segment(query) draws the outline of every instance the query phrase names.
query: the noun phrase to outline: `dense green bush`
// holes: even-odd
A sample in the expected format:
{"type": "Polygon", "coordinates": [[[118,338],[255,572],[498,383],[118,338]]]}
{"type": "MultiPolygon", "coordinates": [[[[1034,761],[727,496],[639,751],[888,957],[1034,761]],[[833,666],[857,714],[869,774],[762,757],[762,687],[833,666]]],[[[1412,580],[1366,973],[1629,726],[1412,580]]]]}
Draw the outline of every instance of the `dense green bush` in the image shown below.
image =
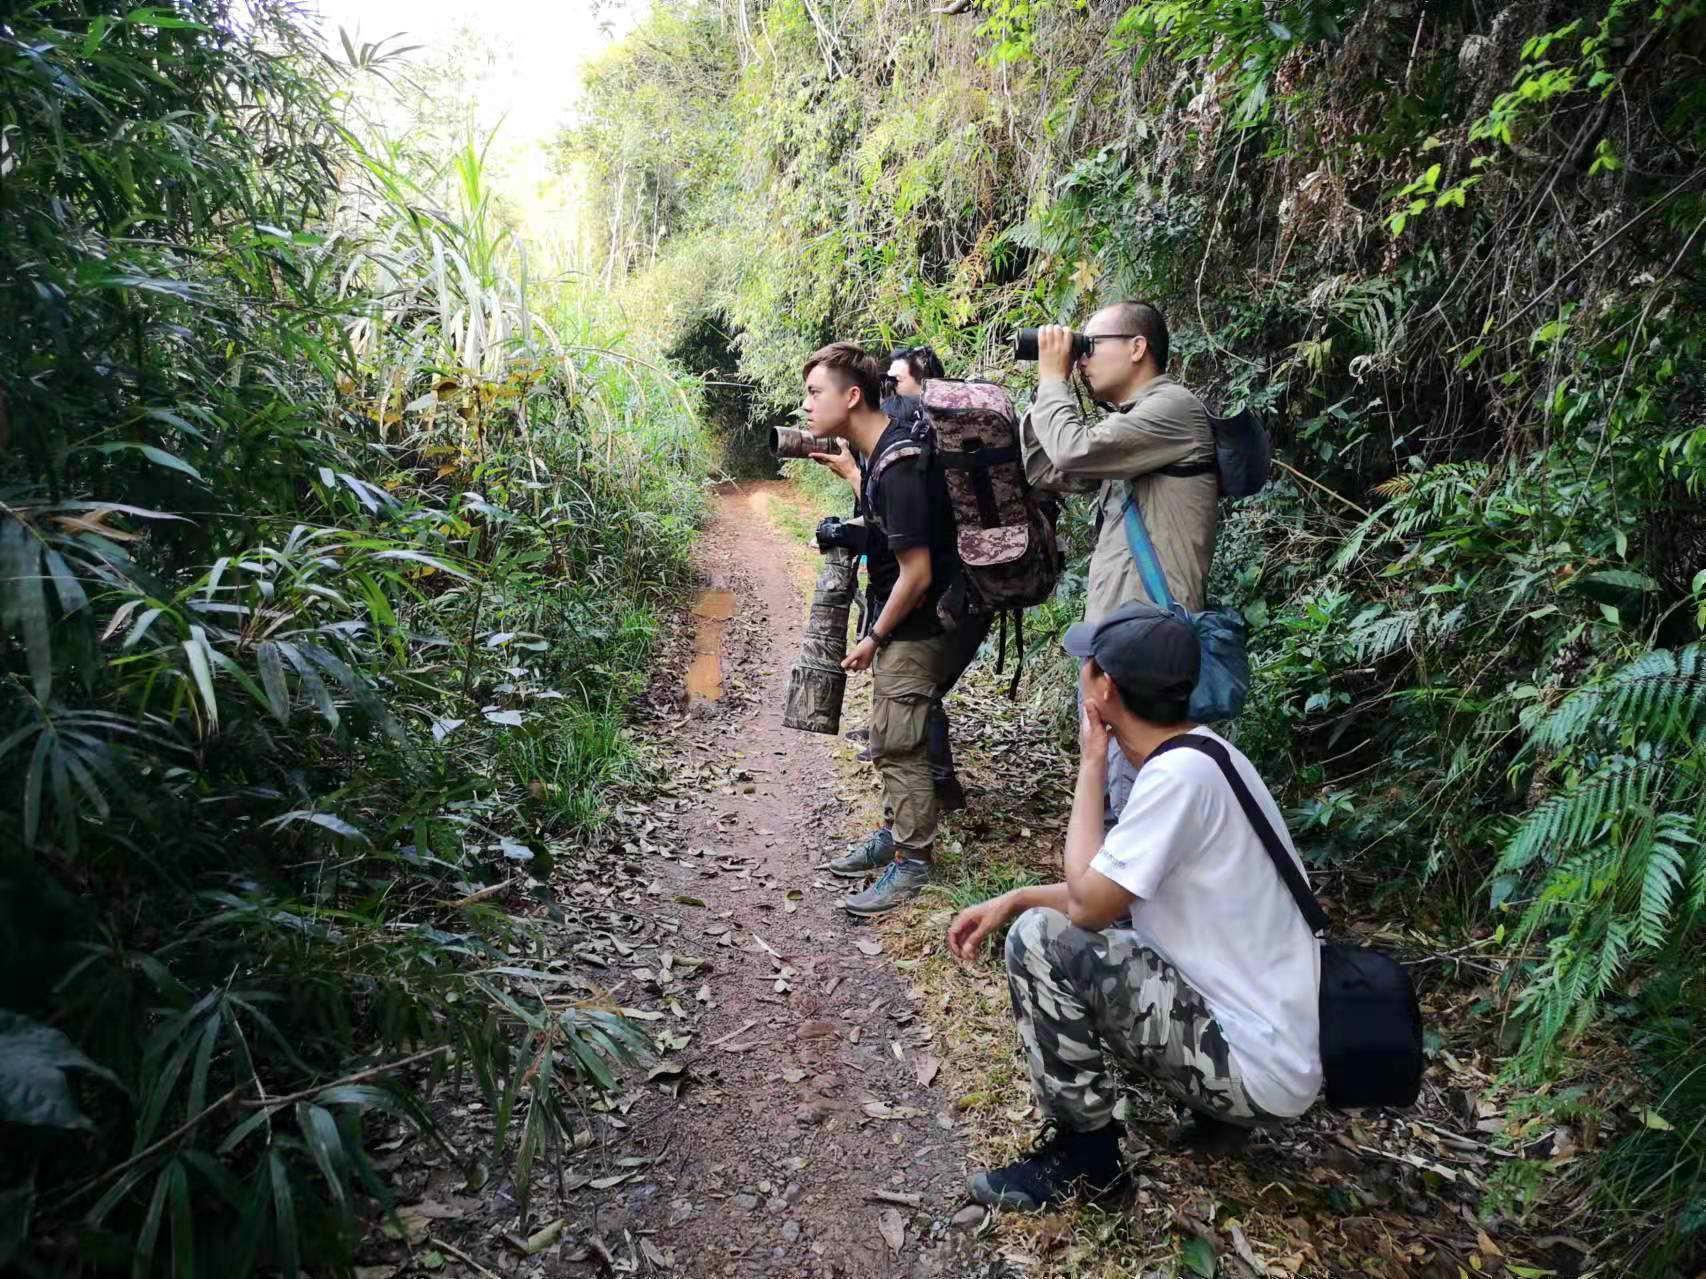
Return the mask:
{"type": "MultiPolygon", "coordinates": [[[[1375,904],[1431,935],[1471,942],[1497,964],[1519,1042],[1513,1076],[1571,1078],[1582,1055],[1615,1038],[1634,1047],[1649,1079],[1666,1080],[1681,1045],[1706,1039],[1706,993],[1688,958],[1700,946],[1706,804],[1700,766],[1698,642],[1706,616],[1705,450],[1700,233],[1706,221],[1706,80],[1695,61],[1703,28],[1699,3],[1480,6],[1460,3],[982,0],[955,17],[881,0],[834,7],[778,0],[659,10],[588,85],[589,126],[566,140],[598,175],[642,153],[653,185],[693,172],[662,223],[639,201],[605,206],[616,244],[648,244],[617,264],[666,335],[715,313],[736,331],[744,372],[778,408],[793,398],[799,354],[828,336],[931,341],[954,371],[991,371],[1025,388],[998,345],[1014,325],[1083,317],[1100,300],[1147,296],[1171,315],[1178,374],[1217,404],[1253,403],[1274,427],[1282,466],[1267,492],[1225,512],[1214,588],[1250,614],[1260,682],[1237,733],[1287,795],[1293,820],[1336,898],[1377,882],[1399,890],[1375,904]],[[738,72],[716,111],[683,102],[663,70],[688,44],[738,72]],[[654,85],[638,112],[614,86],[654,85]]],[[[1700,1091],[1659,1086],[1660,1121],[1623,1134],[1595,1184],[1632,1258],[1658,1272],[1701,1243],[1700,1091]]],[[[1517,1200],[1575,1192],[1574,1174],[1533,1179],[1517,1200]]],[[[1072,612],[1073,574],[1031,634],[1061,625],[1072,612]]],[[[1610,1090],[1567,1090],[1581,1112],[1609,1104],[1610,1090]]],[[[1047,697],[1065,699],[1065,679],[1047,674],[1047,697]]]]}
{"type": "Polygon", "coordinates": [[[382,74],[387,55],[369,46],[339,68],[303,40],[291,5],[197,0],[151,8],[83,0],[16,11],[0,23],[0,310],[9,355],[0,373],[0,1137],[0,1269],[40,1272],[294,1273],[347,1264],[366,1208],[386,1195],[365,1147],[377,1124],[431,1125],[425,1088],[451,1071],[484,1091],[525,1201],[529,1168],[575,1119],[573,1094],[649,1048],[613,1011],[551,1008],[513,983],[538,943],[532,923],[480,889],[510,883],[509,901],[547,895],[553,853],[603,820],[603,788],[625,768],[620,709],[641,689],[657,607],[682,585],[708,460],[686,389],[624,354],[623,337],[565,289],[529,277],[483,183],[480,149],[424,158],[371,132],[344,101],[350,76],[382,74]]]}

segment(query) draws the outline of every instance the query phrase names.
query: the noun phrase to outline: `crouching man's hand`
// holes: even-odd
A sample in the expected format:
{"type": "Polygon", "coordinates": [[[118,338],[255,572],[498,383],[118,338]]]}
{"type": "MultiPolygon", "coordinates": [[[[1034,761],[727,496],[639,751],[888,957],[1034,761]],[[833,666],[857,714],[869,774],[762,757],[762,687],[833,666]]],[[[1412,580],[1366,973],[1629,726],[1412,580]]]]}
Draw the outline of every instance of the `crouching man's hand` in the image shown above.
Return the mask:
{"type": "Polygon", "coordinates": [[[1012,894],[1005,894],[962,910],[949,927],[947,941],[950,952],[959,960],[968,961],[975,959],[989,935],[1008,922],[1015,912],[1012,894]]]}
{"type": "Polygon", "coordinates": [[[1097,705],[1086,700],[1081,708],[1080,729],[1080,749],[1082,759],[1106,761],[1111,737],[1111,732],[1097,705]]]}

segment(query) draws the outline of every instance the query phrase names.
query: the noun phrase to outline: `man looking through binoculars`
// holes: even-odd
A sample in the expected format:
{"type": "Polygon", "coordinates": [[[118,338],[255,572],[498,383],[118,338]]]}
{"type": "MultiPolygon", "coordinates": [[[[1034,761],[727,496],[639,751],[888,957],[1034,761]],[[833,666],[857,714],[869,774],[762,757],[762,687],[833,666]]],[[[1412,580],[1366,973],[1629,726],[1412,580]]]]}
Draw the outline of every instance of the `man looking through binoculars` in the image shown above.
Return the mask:
{"type": "MultiPolygon", "coordinates": [[[[1061,325],[1037,330],[1038,391],[1021,427],[1021,447],[1030,484],[1055,492],[1095,494],[1096,530],[1088,574],[1085,622],[1094,623],[1124,604],[1148,599],[1124,529],[1123,512],[1128,497],[1133,498],[1148,530],[1173,598],[1190,611],[1202,610],[1216,527],[1217,478],[1212,467],[1202,471],[1195,465],[1215,457],[1215,442],[1206,408],[1195,395],[1167,375],[1170,339],[1165,319],[1152,304],[1123,300],[1096,311],[1080,335],[1061,325]],[[1068,380],[1076,367],[1104,415],[1087,419],[1068,380]]],[[[1119,816],[1136,773],[1114,742],[1109,746],[1108,815],[1119,816]]]]}

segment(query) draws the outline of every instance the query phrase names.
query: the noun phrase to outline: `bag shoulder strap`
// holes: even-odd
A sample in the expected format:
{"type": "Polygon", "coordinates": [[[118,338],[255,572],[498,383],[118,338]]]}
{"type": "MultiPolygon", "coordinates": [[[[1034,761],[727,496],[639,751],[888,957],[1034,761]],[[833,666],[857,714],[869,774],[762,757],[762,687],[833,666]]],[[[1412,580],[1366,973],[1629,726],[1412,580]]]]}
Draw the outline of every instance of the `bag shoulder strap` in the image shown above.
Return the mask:
{"type": "Polygon", "coordinates": [[[1165,575],[1136,502],[1135,491],[1128,495],[1122,514],[1128,545],[1137,565],[1142,582],[1151,602],[1169,611],[1174,611],[1174,601],[1168,588],[1165,575]]]}
{"type": "Polygon", "coordinates": [[[1329,918],[1308,886],[1301,872],[1252,794],[1225,748],[1217,740],[1193,734],[1185,734],[1166,740],[1148,758],[1173,749],[1192,748],[1214,760],[1233,791],[1238,801],[1312,932],[1321,933],[1329,927],[1329,918]]]}

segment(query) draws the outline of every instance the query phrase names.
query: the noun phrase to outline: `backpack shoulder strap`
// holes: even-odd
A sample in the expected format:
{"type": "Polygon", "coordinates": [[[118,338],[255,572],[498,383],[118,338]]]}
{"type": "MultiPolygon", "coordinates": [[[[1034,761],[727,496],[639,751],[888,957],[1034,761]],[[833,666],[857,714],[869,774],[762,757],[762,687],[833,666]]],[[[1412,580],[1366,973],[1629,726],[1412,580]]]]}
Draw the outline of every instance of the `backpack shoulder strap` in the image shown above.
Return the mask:
{"type": "Polygon", "coordinates": [[[877,455],[870,466],[866,482],[867,486],[875,483],[893,463],[911,457],[926,457],[929,451],[922,441],[907,440],[891,446],[877,455]]]}
{"type": "Polygon", "coordinates": [[[1181,462],[1157,468],[1152,473],[1175,477],[1192,477],[1217,471],[1217,462],[1212,459],[1204,459],[1196,462],[1181,462]]]}
{"type": "Polygon", "coordinates": [[[1222,420],[1209,411],[1204,405],[1204,410],[1208,424],[1208,455],[1204,458],[1182,461],[1154,469],[1151,473],[1180,478],[1186,478],[1209,474],[1219,474],[1220,424],[1222,420]]]}
{"type": "Polygon", "coordinates": [[[1312,932],[1319,933],[1327,929],[1329,920],[1294,861],[1260,807],[1225,749],[1218,741],[1194,734],[1186,734],[1169,739],[1156,748],[1149,758],[1173,749],[1192,748],[1214,760],[1225,778],[1312,932]]]}

